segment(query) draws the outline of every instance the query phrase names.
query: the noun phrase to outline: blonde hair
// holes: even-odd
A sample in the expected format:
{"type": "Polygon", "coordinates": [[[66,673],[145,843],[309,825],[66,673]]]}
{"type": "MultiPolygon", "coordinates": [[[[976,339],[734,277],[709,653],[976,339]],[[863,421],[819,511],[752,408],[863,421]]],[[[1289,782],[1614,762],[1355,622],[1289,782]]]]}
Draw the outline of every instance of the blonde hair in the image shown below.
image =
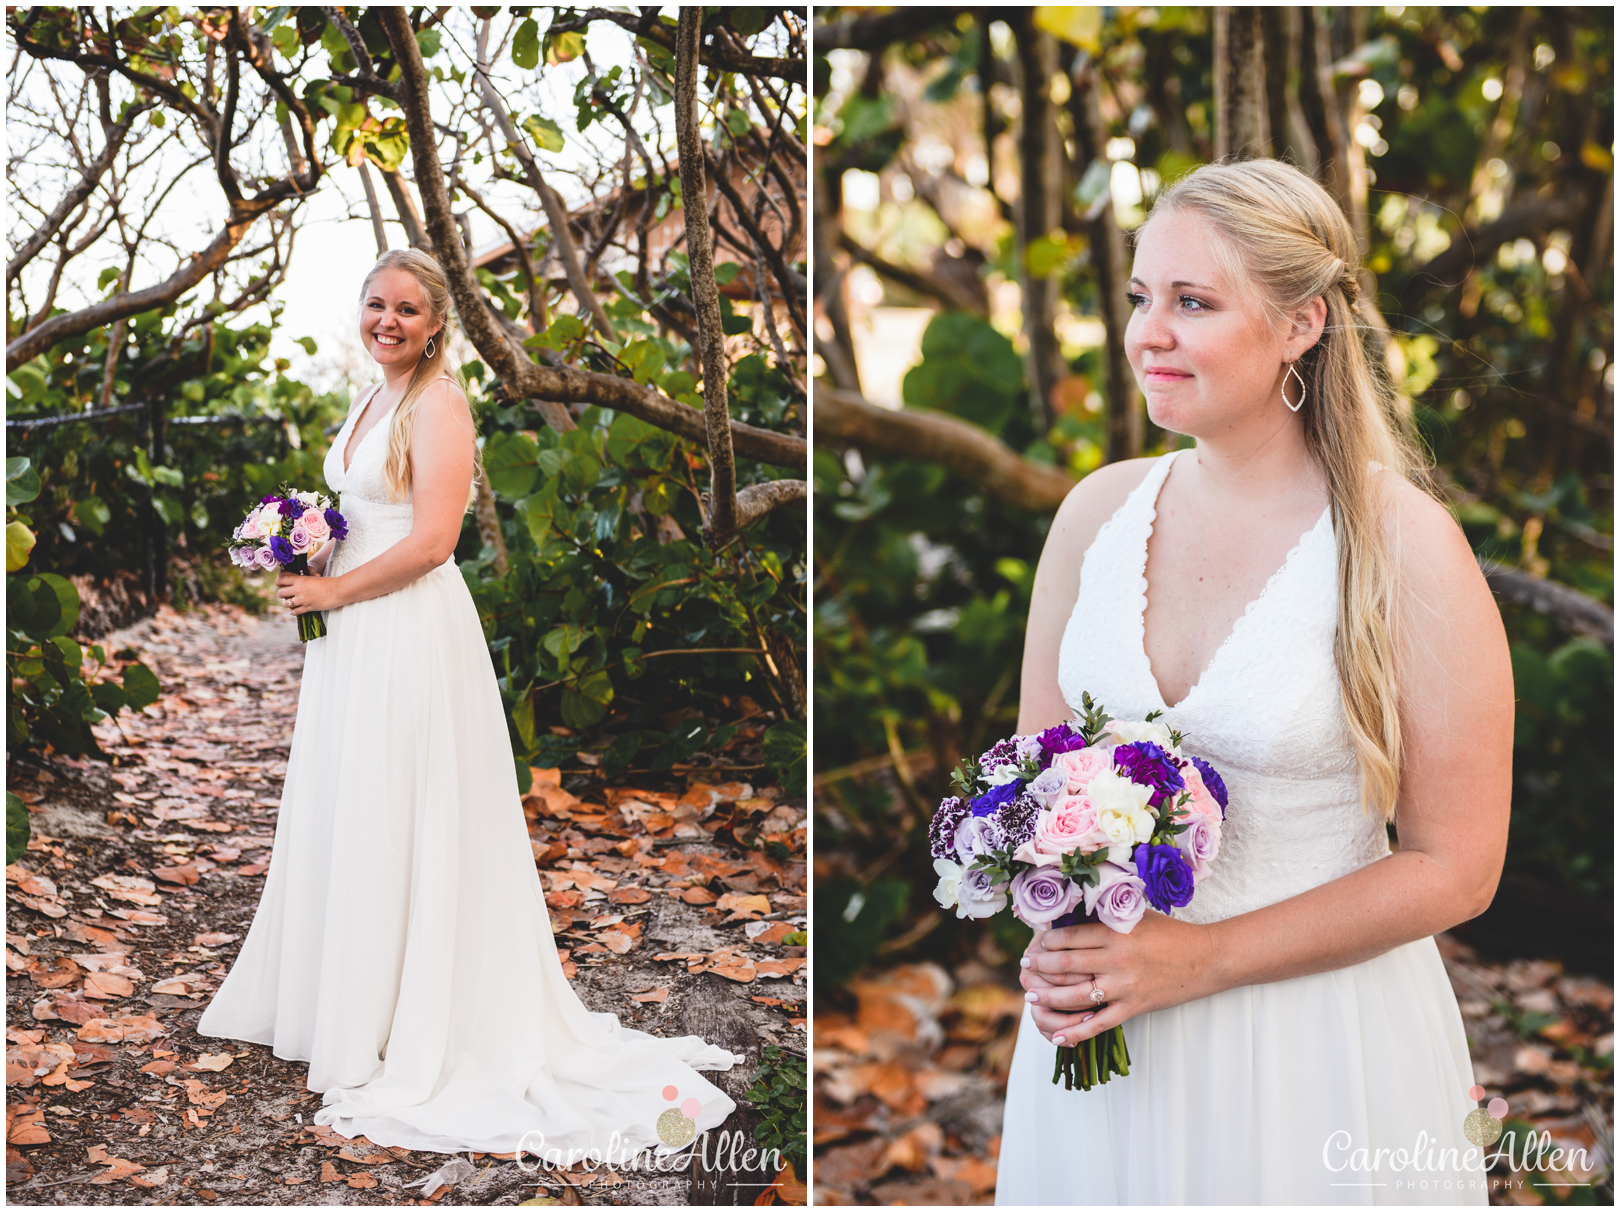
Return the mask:
{"type": "Polygon", "coordinates": [[[1302,416],[1306,445],[1327,482],[1337,545],[1338,607],[1334,651],[1344,711],[1360,766],[1362,807],[1374,806],[1386,821],[1393,818],[1403,760],[1395,634],[1396,567],[1381,537],[1380,502],[1370,464],[1377,463],[1431,493],[1427,462],[1381,356],[1381,334],[1363,319],[1357,302],[1359,250],[1349,221],[1326,190],[1299,169],[1274,159],[1207,164],[1173,183],[1158,200],[1153,211],[1195,212],[1220,233],[1212,250],[1236,286],[1252,281],[1271,319],[1278,323],[1320,295],[1327,306],[1322,338],[1294,364],[1307,386],[1302,416]]]}
{"type": "MultiPolygon", "coordinates": [[[[450,292],[444,272],[433,257],[415,248],[388,250],[381,255],[363,280],[359,303],[363,310],[370,283],[378,273],[392,268],[410,272],[422,288],[431,320],[441,325],[430,341],[431,355],[425,348],[406,390],[391,419],[384,473],[391,495],[397,500],[410,489],[412,481],[411,445],[420,398],[428,385],[442,377],[449,377],[466,395],[466,383],[458,368],[449,360],[448,335],[452,325],[450,292]]],[[[464,512],[474,508],[478,485],[485,475],[480,452],[475,442],[473,478],[464,512]]]]}

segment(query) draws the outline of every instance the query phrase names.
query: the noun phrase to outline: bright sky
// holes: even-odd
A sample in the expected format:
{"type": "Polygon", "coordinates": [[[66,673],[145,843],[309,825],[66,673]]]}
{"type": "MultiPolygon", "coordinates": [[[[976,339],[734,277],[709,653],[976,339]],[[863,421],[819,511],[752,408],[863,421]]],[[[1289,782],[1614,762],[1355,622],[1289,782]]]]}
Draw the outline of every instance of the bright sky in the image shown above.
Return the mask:
{"type": "MultiPolygon", "coordinates": [[[[375,373],[354,332],[359,287],[377,252],[359,171],[337,161],[298,213],[298,228],[286,281],[275,297],[285,306],[272,345],[272,355],[290,359],[289,374],[323,388],[371,381],[375,373]],[[313,359],[294,341],[314,337],[320,349],[313,359]]],[[[585,75],[584,61],[541,67],[527,89],[505,55],[506,74],[496,71],[497,86],[517,117],[538,111],[558,124],[568,141],[562,152],[536,154],[551,183],[572,205],[584,198],[583,185],[565,171],[597,162],[592,142],[616,160],[623,152],[615,127],[593,128],[582,139],[575,127],[574,85],[585,75]]],[[[167,198],[152,231],[186,253],[201,248],[218,229],[224,212],[223,197],[206,166],[193,170],[167,198]]],[[[95,276],[122,255],[115,244],[74,261],[57,299],[60,306],[79,307],[100,295],[95,276]]],[[[604,21],[592,25],[586,47],[599,74],[617,65],[632,66],[632,36],[604,21]]],[[[428,64],[469,68],[474,47],[473,17],[463,9],[447,19],[443,49],[428,64]]],[[[195,154],[170,143],[142,170],[141,185],[130,190],[131,197],[154,196],[195,154]]],[[[538,201],[526,186],[494,184],[485,197],[513,222],[540,221],[538,201]]],[[[144,264],[138,265],[132,285],[138,290],[171,274],[178,262],[174,252],[154,242],[144,264]]],[[[7,193],[36,187],[54,200],[68,178],[67,172],[42,169],[36,180],[23,180],[24,164],[7,193]]],[[[24,273],[29,303],[37,307],[52,265],[48,249],[24,273]]],[[[504,238],[494,224],[464,200],[456,208],[469,210],[476,249],[504,238]]],[[[38,65],[31,65],[26,90],[47,110],[55,109],[38,65]]],[[[7,197],[7,231],[32,226],[37,217],[7,197]]],[[[264,173],[285,171],[285,153],[278,137],[266,145],[264,173]]],[[[385,220],[396,213],[375,167],[371,172],[385,220]]],[[[435,89],[435,116],[447,118],[451,103],[439,89],[457,87],[449,81],[435,89]]],[[[27,143],[26,132],[8,120],[7,141],[13,150],[27,143]]],[[[658,114],[668,147],[673,147],[672,109],[667,106],[658,114]]],[[[404,247],[403,228],[392,220],[385,225],[390,247],[404,247]]],[[[72,87],[77,81],[77,69],[56,67],[56,78],[72,87]]],[[[237,323],[269,319],[263,305],[237,318],[237,323]]],[[[645,99],[636,121],[645,139],[651,128],[645,99]]],[[[262,223],[246,241],[254,245],[263,238],[262,223]]],[[[507,21],[496,18],[495,38],[505,33],[507,21]]],[[[7,64],[17,59],[7,40],[7,64]]],[[[536,10],[543,30],[548,14],[536,10]]],[[[477,183],[482,171],[474,168],[469,175],[477,183]]],[[[329,123],[321,128],[322,140],[330,134],[329,123]]],[[[192,293],[206,299],[206,287],[192,293]]],[[[101,147],[98,129],[92,146],[101,147]]]]}

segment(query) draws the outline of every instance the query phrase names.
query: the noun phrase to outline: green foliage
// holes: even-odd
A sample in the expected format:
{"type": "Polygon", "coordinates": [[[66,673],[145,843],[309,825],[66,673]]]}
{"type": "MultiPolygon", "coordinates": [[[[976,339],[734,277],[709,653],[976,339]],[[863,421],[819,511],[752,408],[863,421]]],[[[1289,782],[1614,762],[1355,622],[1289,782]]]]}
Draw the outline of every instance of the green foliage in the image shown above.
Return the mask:
{"type": "Polygon", "coordinates": [[[816,977],[818,981],[829,987],[841,985],[858,972],[872,956],[892,925],[902,918],[912,889],[905,879],[888,878],[865,884],[852,880],[818,881],[814,928],[818,942],[816,977]]]}
{"type": "MultiPolygon", "coordinates": [[[[789,778],[803,775],[803,723],[796,754],[787,720],[793,713],[794,689],[767,655],[774,640],[799,653],[805,646],[803,524],[789,510],[771,514],[718,556],[703,546],[697,498],[707,481],[689,443],[626,415],[588,408],[568,434],[537,427],[534,413],[498,405],[485,416],[484,452],[509,561],[506,575],[497,574],[470,519],[458,552],[490,644],[519,765],[570,762],[587,732],[601,739],[603,772],[613,777],[627,769],[666,770],[703,752],[717,753],[737,732],[731,720],[750,711],[773,711],[779,720],[766,740],[765,765],[789,778]]],[[[624,366],[671,389],[691,384],[689,374],[661,369],[684,361],[684,352],[648,330],[631,338],[618,357],[624,366]]],[[[774,368],[741,360],[732,381],[733,415],[742,420],[781,410],[777,396],[785,384],[774,368]]],[[[546,339],[555,348],[580,326],[577,317],[559,315],[546,339]]],[[[741,464],[739,486],[767,477],[764,469],[741,464]]]]}
{"type": "Polygon", "coordinates": [[[6,797],[7,814],[6,829],[6,862],[8,866],[18,860],[26,851],[31,834],[30,820],[26,804],[15,794],[7,792],[6,797]]]}
{"type": "Polygon", "coordinates": [[[766,1150],[777,1150],[782,1159],[792,1164],[795,1174],[802,1176],[806,1173],[807,1136],[807,1090],[805,1058],[784,1051],[773,1045],[765,1045],[762,1051],[762,1062],[743,1097],[761,1114],[761,1121],[753,1134],[755,1141],[766,1150]]]}

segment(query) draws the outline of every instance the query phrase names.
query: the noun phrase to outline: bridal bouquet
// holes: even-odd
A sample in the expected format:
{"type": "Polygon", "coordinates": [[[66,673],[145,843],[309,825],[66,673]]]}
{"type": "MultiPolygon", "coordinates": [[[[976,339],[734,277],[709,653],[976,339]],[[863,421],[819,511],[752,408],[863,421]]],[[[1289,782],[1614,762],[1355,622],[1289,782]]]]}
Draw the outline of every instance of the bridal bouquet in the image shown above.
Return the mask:
{"type": "MultiPolygon", "coordinates": [[[[228,548],[231,562],[247,570],[285,569],[299,575],[308,575],[308,554],[329,537],[343,539],[347,532],[347,523],[328,498],[314,492],[294,492],[284,484],[281,495],[266,495],[234,531],[228,548]]],[[[327,634],[323,613],[313,611],[298,615],[298,634],[302,643],[327,634]]]]}
{"type": "MultiPolygon", "coordinates": [[[[943,801],[932,818],[929,841],[939,879],[935,900],[961,917],[986,918],[1005,909],[1036,930],[1094,921],[1128,934],[1150,905],[1166,914],[1189,903],[1218,852],[1228,795],[1220,774],[1204,760],[1181,754],[1182,735],[1156,722],[1158,711],[1139,721],[1114,719],[1084,694],[1083,716],[1035,735],[1010,737],[957,769],[953,780],[960,793],[943,801]]],[[[1084,1089],[1130,1070],[1123,1029],[1118,1027],[1075,1046],[1059,1047],[1053,1080],[1084,1089]]]]}

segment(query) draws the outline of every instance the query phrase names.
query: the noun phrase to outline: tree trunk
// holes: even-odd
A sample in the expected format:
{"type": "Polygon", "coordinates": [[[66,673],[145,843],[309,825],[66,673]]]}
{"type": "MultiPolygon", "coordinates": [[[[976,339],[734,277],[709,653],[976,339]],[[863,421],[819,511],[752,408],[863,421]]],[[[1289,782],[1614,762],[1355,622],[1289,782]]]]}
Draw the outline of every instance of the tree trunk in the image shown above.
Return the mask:
{"type": "Polygon", "coordinates": [[[1314,162],[1316,178],[1348,213],[1343,164],[1343,143],[1345,134],[1336,109],[1329,101],[1332,96],[1331,81],[1326,68],[1331,62],[1325,27],[1317,20],[1317,10],[1310,5],[1297,9],[1299,24],[1298,40],[1299,68],[1298,101],[1307,132],[1313,143],[1314,162]]]}
{"type": "Polygon", "coordinates": [[[1240,159],[1264,156],[1268,145],[1266,80],[1267,75],[1259,7],[1217,6],[1214,11],[1215,155],[1217,160],[1230,156],[1240,159]]]}
{"type": "Polygon", "coordinates": [[[861,390],[846,297],[846,273],[837,266],[833,253],[843,227],[841,173],[835,168],[821,168],[818,174],[821,184],[814,194],[815,215],[814,236],[815,275],[817,300],[828,331],[825,337],[817,333],[817,344],[829,375],[838,388],[857,393],[861,390]]]}
{"type": "Polygon", "coordinates": [[[379,258],[389,249],[379,200],[366,162],[362,161],[357,168],[363,185],[373,229],[374,238],[379,258]]]}
{"type": "Polygon", "coordinates": [[[1020,162],[1020,193],[1016,210],[1019,272],[1031,407],[1037,431],[1043,435],[1051,429],[1053,389],[1066,370],[1055,331],[1055,319],[1059,301],[1059,282],[1055,273],[1037,277],[1029,270],[1029,246],[1060,227],[1062,172],[1050,85],[1057,68],[1056,40],[1033,25],[1033,9],[1022,9],[1014,26],[1018,54],[1021,107],[1019,134],[1020,162]]]}
{"type": "MultiPolygon", "coordinates": [[[[1096,277],[1099,306],[1106,334],[1105,348],[1107,436],[1105,462],[1141,456],[1144,437],[1144,415],[1134,376],[1125,353],[1124,334],[1130,317],[1125,292],[1127,262],[1124,236],[1117,223],[1112,205],[1103,205],[1098,216],[1087,225],[1096,277]]],[[[1107,132],[1098,100],[1095,70],[1089,65],[1073,82],[1069,107],[1079,154],[1075,170],[1076,180],[1095,158],[1105,155],[1107,132]]]]}

